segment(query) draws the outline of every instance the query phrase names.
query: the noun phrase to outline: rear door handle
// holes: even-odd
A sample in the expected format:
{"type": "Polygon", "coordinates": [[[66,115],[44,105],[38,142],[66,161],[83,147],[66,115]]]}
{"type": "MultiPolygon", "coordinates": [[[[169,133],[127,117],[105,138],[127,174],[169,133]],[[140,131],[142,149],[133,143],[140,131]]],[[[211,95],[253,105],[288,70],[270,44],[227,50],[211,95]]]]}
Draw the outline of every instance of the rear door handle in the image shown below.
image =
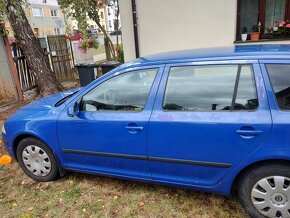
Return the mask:
{"type": "Polygon", "coordinates": [[[249,139],[255,137],[255,136],[263,134],[263,131],[261,130],[243,130],[239,129],[241,130],[236,130],[237,135],[238,134],[243,138],[249,139]]]}

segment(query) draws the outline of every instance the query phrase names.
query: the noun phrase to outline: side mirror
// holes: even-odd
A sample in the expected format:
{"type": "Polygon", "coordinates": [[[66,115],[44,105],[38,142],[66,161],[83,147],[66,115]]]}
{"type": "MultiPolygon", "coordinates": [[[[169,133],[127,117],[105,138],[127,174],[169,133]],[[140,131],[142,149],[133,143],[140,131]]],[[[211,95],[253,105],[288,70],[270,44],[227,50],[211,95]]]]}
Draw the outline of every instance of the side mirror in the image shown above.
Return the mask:
{"type": "Polygon", "coordinates": [[[71,117],[72,117],[78,114],[79,112],[79,106],[77,102],[74,104],[69,106],[67,110],[67,115],[71,117]]]}

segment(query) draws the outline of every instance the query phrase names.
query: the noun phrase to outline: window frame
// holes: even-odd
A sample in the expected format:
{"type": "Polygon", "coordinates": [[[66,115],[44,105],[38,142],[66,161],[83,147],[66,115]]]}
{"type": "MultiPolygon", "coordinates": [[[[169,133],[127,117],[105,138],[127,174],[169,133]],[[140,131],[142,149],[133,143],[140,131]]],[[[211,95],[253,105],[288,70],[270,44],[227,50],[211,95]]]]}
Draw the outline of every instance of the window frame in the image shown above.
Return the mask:
{"type": "Polygon", "coordinates": [[[275,105],[279,111],[288,113],[290,112],[290,108],[289,110],[281,108],[278,102],[271,79],[268,68],[267,69],[267,65],[288,65],[290,68],[290,63],[284,62],[266,62],[261,64],[265,65],[264,66],[265,72],[266,72],[270,87],[272,95],[274,99],[275,105]]]}
{"type": "Polygon", "coordinates": [[[39,8],[35,7],[36,8],[32,8],[32,13],[33,17],[44,17],[44,13],[43,8],[39,8]],[[34,9],[40,10],[41,11],[41,15],[39,16],[34,14],[34,9]]]}
{"type": "MultiPolygon", "coordinates": [[[[206,63],[202,62],[198,63],[179,64],[173,65],[175,64],[167,65],[166,68],[166,78],[164,88],[163,86],[161,105],[161,111],[167,113],[173,112],[190,113],[201,113],[206,112],[215,113],[220,112],[224,113],[226,112],[230,113],[235,112],[245,112],[245,113],[258,111],[260,106],[260,102],[259,98],[258,89],[256,81],[254,66],[253,64],[255,64],[258,62],[254,61],[237,61],[233,62],[211,61],[213,62],[206,63]],[[168,83],[168,81],[170,73],[170,69],[174,67],[181,67],[202,66],[214,66],[217,65],[221,65],[219,66],[228,65],[235,65],[239,66],[248,65],[251,67],[252,71],[252,77],[254,85],[254,89],[258,104],[256,108],[252,110],[201,110],[187,111],[186,109],[185,111],[181,110],[165,110],[164,107],[165,95],[168,83]]],[[[240,74],[237,82],[237,80],[236,80],[238,76],[238,72],[237,71],[232,98],[233,101],[234,95],[237,97],[238,89],[240,82],[240,74]]],[[[232,104],[231,107],[232,109],[232,104]]]]}
{"type": "MultiPolygon", "coordinates": [[[[127,69],[124,71],[120,71],[111,75],[108,78],[108,74],[103,76],[99,79],[103,78],[101,81],[96,84],[92,85],[90,88],[85,90],[86,91],[81,93],[77,96],[77,100],[73,100],[79,104],[80,106],[80,103],[85,95],[92,91],[92,90],[105,82],[118,76],[124,75],[135,71],[148,70],[152,69],[156,69],[156,73],[150,89],[145,103],[143,109],[138,111],[132,110],[112,110],[92,111],[78,111],[81,113],[141,113],[148,110],[148,105],[150,97],[151,97],[153,88],[156,83],[159,85],[161,78],[161,73],[162,73],[164,69],[164,65],[154,65],[150,66],[144,67],[131,68],[127,69]]],[[[156,92],[158,91],[156,87],[156,92]]],[[[154,93],[155,97],[156,93],[154,93]]]]}
{"type": "Polygon", "coordinates": [[[57,9],[50,9],[50,17],[55,18],[59,18],[60,17],[59,12],[59,10],[57,9]],[[54,12],[55,10],[57,15],[56,16],[52,16],[52,14],[53,10],[54,12]]]}
{"type": "MultiPolygon", "coordinates": [[[[260,39],[270,39],[271,37],[271,35],[267,33],[264,33],[265,28],[266,10],[266,0],[259,0],[259,6],[257,22],[261,22],[261,32],[260,39]]],[[[241,39],[240,24],[241,6],[241,1],[243,0],[238,0],[237,3],[237,10],[236,29],[236,40],[240,41],[241,39]]],[[[290,0],[286,0],[285,10],[284,15],[284,20],[290,20],[290,0]]],[[[290,38],[290,35],[289,37],[286,38],[290,38]]]]}

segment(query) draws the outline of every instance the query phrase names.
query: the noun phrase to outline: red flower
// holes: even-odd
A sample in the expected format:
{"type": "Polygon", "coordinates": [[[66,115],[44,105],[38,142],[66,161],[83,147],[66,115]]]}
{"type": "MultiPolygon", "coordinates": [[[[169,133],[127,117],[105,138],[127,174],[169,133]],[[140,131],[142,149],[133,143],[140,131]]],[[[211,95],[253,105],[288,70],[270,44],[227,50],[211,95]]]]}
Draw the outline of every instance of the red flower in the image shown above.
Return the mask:
{"type": "Polygon", "coordinates": [[[290,24],[287,24],[286,27],[289,28],[290,28],[290,24]]]}
{"type": "Polygon", "coordinates": [[[280,23],[280,20],[275,20],[275,23],[280,23]]]}
{"type": "Polygon", "coordinates": [[[283,21],[279,24],[284,25],[287,23],[284,21],[283,21]]]}

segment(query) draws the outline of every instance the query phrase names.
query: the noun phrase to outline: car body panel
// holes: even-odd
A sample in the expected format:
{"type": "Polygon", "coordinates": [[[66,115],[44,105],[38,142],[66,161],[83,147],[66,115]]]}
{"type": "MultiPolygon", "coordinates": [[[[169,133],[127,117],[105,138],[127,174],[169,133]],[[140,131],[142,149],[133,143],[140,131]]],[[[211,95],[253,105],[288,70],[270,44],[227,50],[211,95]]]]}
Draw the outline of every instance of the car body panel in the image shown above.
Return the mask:
{"type": "MultiPolygon", "coordinates": [[[[147,178],[151,178],[147,157],[147,132],[149,119],[152,109],[155,96],[164,67],[161,65],[153,68],[159,68],[143,111],[122,111],[124,112],[116,111],[80,112],[76,116],[72,117],[68,116],[64,110],[58,120],[58,137],[60,146],[67,164],[65,167],[108,173],[114,173],[126,176],[137,176],[147,178]],[[138,126],[144,129],[139,132],[130,133],[127,128],[129,126],[138,126]]],[[[126,73],[121,71],[110,77],[126,73]]],[[[131,71],[139,70],[141,68],[135,68],[131,71]]]]}
{"type": "MultiPolygon", "coordinates": [[[[174,160],[186,160],[191,162],[183,164],[176,161],[169,162],[163,161],[150,161],[150,166],[152,173],[152,178],[166,180],[176,182],[181,182],[205,186],[216,186],[230,171],[235,166],[266,140],[271,130],[272,122],[269,110],[268,102],[261,72],[258,64],[253,65],[257,87],[259,106],[257,110],[249,112],[241,111],[235,111],[231,112],[227,111],[208,111],[162,111],[162,105],[164,92],[170,67],[175,66],[189,66],[196,65],[195,63],[167,65],[165,69],[150,121],[149,125],[148,140],[148,158],[155,157],[166,158],[174,160]],[[263,134],[249,139],[242,137],[235,132],[245,126],[249,126],[255,129],[263,131],[263,134]]],[[[217,64],[230,64],[224,61],[217,64]]],[[[209,65],[209,62],[204,62],[203,65],[209,65]]],[[[250,61],[242,63],[252,64],[250,61]]]]}
{"type": "Polygon", "coordinates": [[[69,170],[73,170],[104,175],[197,189],[199,190],[215,192],[226,195],[230,194],[233,182],[239,173],[248,166],[263,161],[290,160],[289,112],[280,110],[277,105],[264,63],[290,63],[290,45],[247,45],[223,48],[192,50],[166,53],[139,58],[118,67],[84,87],[58,107],[54,107],[55,103],[72,92],[50,96],[28,105],[20,109],[5,122],[6,134],[3,134],[3,140],[9,152],[15,157],[14,143],[17,138],[26,135],[34,136],[45,142],[53,151],[58,158],[61,166],[69,170]],[[253,64],[259,100],[259,107],[256,111],[246,112],[194,112],[185,114],[174,112],[164,112],[160,109],[169,66],[192,65],[222,64],[253,64]],[[120,112],[93,114],[81,113],[73,117],[68,117],[67,112],[82,96],[99,84],[114,76],[138,69],[159,67],[160,69],[156,77],[144,110],[140,113],[120,112]],[[244,140],[232,131],[249,124],[263,131],[263,135],[250,140],[244,140]],[[129,141],[124,127],[129,122],[134,122],[145,127],[144,131],[140,134],[133,135],[129,141]],[[105,153],[109,156],[94,155],[86,153],[82,155],[64,152],[65,149],[105,153]],[[91,146],[86,143],[88,139],[86,132],[97,134],[90,139],[105,142],[98,147],[91,146]],[[224,140],[225,144],[215,147],[217,141],[224,140]],[[107,147],[101,146],[110,141],[114,143],[107,147]],[[183,150],[177,150],[179,144],[183,150]],[[205,139],[205,145],[200,144],[205,139]],[[85,125],[83,120],[88,121],[85,125]]]}

